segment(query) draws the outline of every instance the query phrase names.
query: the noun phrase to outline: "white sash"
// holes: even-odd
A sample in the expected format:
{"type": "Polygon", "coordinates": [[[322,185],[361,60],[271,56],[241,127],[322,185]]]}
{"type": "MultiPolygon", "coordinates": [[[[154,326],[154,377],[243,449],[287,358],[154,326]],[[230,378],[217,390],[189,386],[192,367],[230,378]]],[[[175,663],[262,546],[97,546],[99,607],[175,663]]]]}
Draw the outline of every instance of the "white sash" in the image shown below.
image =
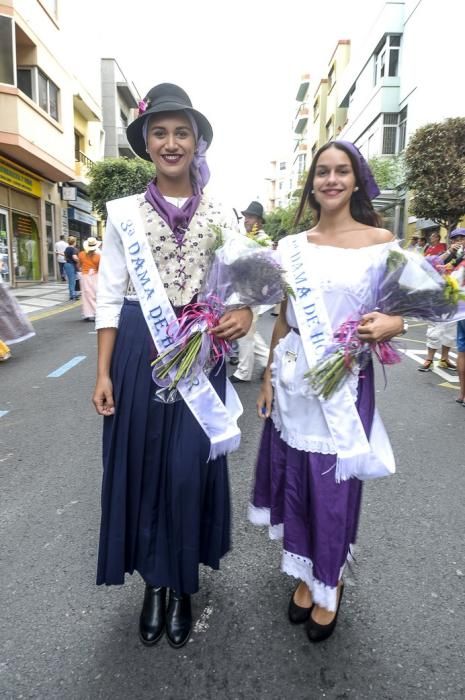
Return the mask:
{"type": "MultiPolygon", "coordinates": [[[[369,443],[353,398],[346,382],[328,399],[319,398],[324,415],[337,452],[335,479],[339,482],[354,477],[361,479],[371,479],[395,473],[394,459],[389,441],[377,413],[375,413],[369,443]],[[371,448],[376,446],[376,452],[371,448]]],[[[324,354],[326,347],[333,342],[333,332],[321,292],[317,284],[313,287],[310,277],[311,260],[306,232],[286,237],[280,243],[283,263],[291,286],[297,298],[291,300],[295,314],[306,359],[309,368],[314,367],[324,354]]]]}
{"type": "MultiPolygon", "coordinates": [[[[107,203],[108,216],[119,232],[124,247],[128,271],[137,294],[148,327],[158,353],[165,351],[173,342],[166,332],[169,325],[176,323],[176,316],[167,295],[148,243],[135,195],[111,201],[107,203]]],[[[231,383],[226,380],[226,405],[223,404],[205,374],[201,372],[193,381],[181,380],[177,385],[178,390],[199,424],[210,440],[210,460],[238,449],[241,434],[236,422],[242,411],[242,405],[231,383]]],[[[172,380],[176,374],[174,370],[170,375],[172,380]]]]}

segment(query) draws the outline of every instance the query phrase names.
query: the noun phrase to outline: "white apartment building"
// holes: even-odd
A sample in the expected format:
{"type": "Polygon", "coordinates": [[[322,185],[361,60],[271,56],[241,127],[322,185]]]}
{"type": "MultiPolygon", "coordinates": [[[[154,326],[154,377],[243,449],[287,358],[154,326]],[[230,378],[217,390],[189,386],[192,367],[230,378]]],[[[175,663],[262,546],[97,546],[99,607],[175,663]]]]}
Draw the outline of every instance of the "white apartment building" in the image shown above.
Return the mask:
{"type": "MultiPolygon", "coordinates": [[[[437,0],[390,0],[376,5],[376,11],[366,33],[352,44],[351,59],[342,78],[340,106],[347,108],[347,121],[339,137],[356,143],[366,158],[377,156],[391,156],[401,153],[405,149],[410,135],[421,125],[446,118],[465,115],[465,93],[457,81],[457,70],[463,63],[463,23],[465,12],[463,5],[452,0],[444,0],[438,5],[437,0]]],[[[376,205],[387,213],[387,223],[401,236],[405,234],[408,218],[405,193],[396,192],[380,198],[376,205]]]]}
{"type": "Polygon", "coordinates": [[[270,162],[270,166],[269,177],[266,178],[266,201],[265,210],[270,211],[280,208],[286,208],[289,204],[290,194],[292,190],[293,180],[289,162],[289,153],[276,160],[270,162]]]}
{"type": "Polygon", "coordinates": [[[295,99],[295,110],[292,122],[292,145],[287,153],[270,162],[269,176],[265,178],[265,190],[267,194],[267,210],[271,211],[277,208],[286,208],[296,199],[295,193],[301,186],[302,175],[308,167],[308,163],[310,124],[309,118],[310,114],[310,74],[302,74],[295,99]]]}

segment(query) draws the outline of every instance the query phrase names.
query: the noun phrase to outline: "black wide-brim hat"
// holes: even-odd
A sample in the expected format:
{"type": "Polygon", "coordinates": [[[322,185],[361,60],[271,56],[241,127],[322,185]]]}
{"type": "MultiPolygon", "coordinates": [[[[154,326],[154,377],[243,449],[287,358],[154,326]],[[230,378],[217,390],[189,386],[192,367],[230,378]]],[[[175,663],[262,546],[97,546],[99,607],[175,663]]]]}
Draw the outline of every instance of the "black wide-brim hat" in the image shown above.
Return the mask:
{"type": "Polygon", "coordinates": [[[197,123],[199,136],[203,136],[209,147],[213,138],[213,131],[210,123],[202,113],[194,109],[190,99],[186,92],[178,86],[170,83],[162,83],[152,88],[147,94],[144,100],[146,108],[143,114],[139,108],[140,115],[128,125],[126,132],[129,143],[133,151],[141,158],[150,161],[150,157],[146,150],[146,145],[143,135],[143,123],[152,115],[165,112],[187,111],[191,113],[197,123]]]}
{"type": "Polygon", "coordinates": [[[248,215],[255,216],[259,218],[265,223],[264,210],[263,205],[257,201],[252,201],[247,208],[241,212],[243,216],[248,215]]]}

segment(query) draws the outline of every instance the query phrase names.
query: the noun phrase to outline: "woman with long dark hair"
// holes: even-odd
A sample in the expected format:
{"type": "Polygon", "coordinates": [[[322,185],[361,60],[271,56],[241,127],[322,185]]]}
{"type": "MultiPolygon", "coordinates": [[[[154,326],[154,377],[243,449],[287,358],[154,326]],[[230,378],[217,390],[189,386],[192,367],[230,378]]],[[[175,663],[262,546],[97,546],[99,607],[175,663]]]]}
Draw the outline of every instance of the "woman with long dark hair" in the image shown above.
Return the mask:
{"type": "Polygon", "coordinates": [[[257,401],[258,415],[266,420],[259,450],[249,518],[256,524],[269,525],[271,538],[283,538],[282,570],[300,580],[289,601],[288,614],[291,623],[305,623],[310,642],[323,641],[333,632],[343,591],[342,573],[356,538],[362,487],[361,480],[394,472],[394,463],[389,441],[376,410],[371,362],[361,373],[353,372],[332,398],[323,400],[312,389],[305,375],[317,357],[332,341],[334,331],[348,319],[359,319],[358,336],[366,342],[385,340],[405,331],[402,317],[384,315],[368,308],[373,278],[387,247],[396,245],[390,232],[380,227],[380,220],[370,201],[380,192],[364,158],[352,143],[336,140],[323,146],[314,156],[296,217],[301,217],[307,205],[314,210],[317,222],[312,230],[281,239],[278,249],[282,264],[289,273],[295,296],[283,304],[273,332],[269,362],[257,401]]]}

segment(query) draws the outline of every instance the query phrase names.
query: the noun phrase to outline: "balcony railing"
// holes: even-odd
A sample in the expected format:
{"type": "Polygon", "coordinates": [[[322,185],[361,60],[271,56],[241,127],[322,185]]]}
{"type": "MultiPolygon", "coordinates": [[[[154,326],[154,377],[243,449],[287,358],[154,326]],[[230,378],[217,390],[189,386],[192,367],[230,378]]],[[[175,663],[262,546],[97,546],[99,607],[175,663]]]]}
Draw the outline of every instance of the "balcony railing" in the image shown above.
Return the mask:
{"type": "Polygon", "coordinates": [[[87,168],[89,168],[94,164],[92,160],[87,157],[83,152],[79,151],[75,151],[75,161],[80,163],[84,165],[87,168]]]}

